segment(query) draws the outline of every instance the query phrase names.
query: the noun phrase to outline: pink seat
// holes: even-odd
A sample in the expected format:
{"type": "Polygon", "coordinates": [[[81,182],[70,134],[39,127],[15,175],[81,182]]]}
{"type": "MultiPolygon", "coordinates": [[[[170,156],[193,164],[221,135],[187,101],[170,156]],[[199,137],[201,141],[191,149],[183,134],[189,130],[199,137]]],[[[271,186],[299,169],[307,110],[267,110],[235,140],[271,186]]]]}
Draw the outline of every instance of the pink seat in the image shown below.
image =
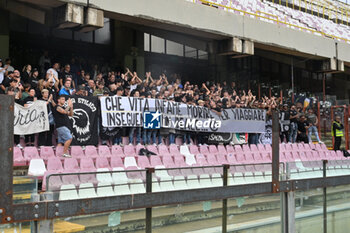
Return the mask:
{"type": "Polygon", "coordinates": [[[264,145],[262,144],[258,144],[257,147],[260,152],[266,151],[266,149],[264,145]]]}
{"type": "Polygon", "coordinates": [[[40,158],[39,155],[37,148],[35,147],[27,146],[29,147],[25,147],[23,151],[23,155],[24,159],[27,159],[25,160],[30,161],[32,159],[36,158],[40,158]]]}
{"type": "Polygon", "coordinates": [[[97,169],[102,168],[106,168],[110,169],[110,166],[107,158],[105,157],[100,157],[96,158],[96,167],[97,169]]]}
{"type": "Polygon", "coordinates": [[[135,149],[133,145],[125,145],[124,148],[124,152],[125,156],[135,156],[136,154],[135,149]]]}
{"type": "Polygon", "coordinates": [[[286,150],[285,144],[279,144],[279,151],[281,152],[285,152],[286,150]]]}
{"type": "Polygon", "coordinates": [[[272,152],[272,148],[270,144],[265,144],[265,151],[272,153],[270,152],[272,152]]]}
{"type": "Polygon", "coordinates": [[[294,162],[295,160],[294,156],[293,158],[293,153],[290,151],[286,151],[288,152],[284,152],[284,157],[285,155],[286,162],[294,162]]]}
{"type": "Polygon", "coordinates": [[[26,161],[23,156],[22,153],[21,149],[17,147],[14,147],[13,150],[13,158],[14,166],[25,166],[27,164],[26,161]]]}
{"type": "Polygon", "coordinates": [[[80,158],[85,157],[85,155],[81,146],[71,146],[71,156],[76,158],[80,158]]]}
{"type": "MultiPolygon", "coordinates": [[[[242,147],[243,151],[246,152],[251,152],[251,150],[248,144],[244,144],[242,147]]],[[[237,152],[239,152],[238,150],[237,152]]],[[[235,146],[235,148],[236,148],[236,147],[235,146]]]]}
{"type": "Polygon", "coordinates": [[[98,152],[97,154],[97,150],[95,146],[88,145],[87,147],[86,145],[85,152],[85,156],[95,158],[99,157],[98,152]]]}
{"type": "Polygon", "coordinates": [[[164,166],[160,158],[161,157],[155,156],[150,156],[150,165],[153,167],[160,166],[164,166]]]}
{"type": "Polygon", "coordinates": [[[52,147],[47,146],[43,146],[42,148],[41,146],[40,153],[40,157],[45,160],[46,160],[51,157],[55,157],[55,155],[52,147]]]}
{"type": "Polygon", "coordinates": [[[118,156],[124,158],[125,156],[123,149],[120,145],[113,145],[111,148],[111,152],[112,156],[118,156]]]}
{"type": "Polygon", "coordinates": [[[208,151],[208,146],[204,145],[201,145],[199,148],[200,153],[203,154],[210,154],[209,149],[208,151]]]}
{"type": "Polygon", "coordinates": [[[261,154],[257,151],[256,151],[253,153],[252,154],[254,161],[254,163],[263,163],[264,161],[261,156],[261,154]]]}
{"type": "Polygon", "coordinates": [[[59,173],[63,171],[63,168],[62,163],[60,159],[56,157],[52,157],[48,159],[47,167],[47,171],[53,173],[59,173]]]}
{"type": "Polygon", "coordinates": [[[271,153],[269,152],[261,152],[261,156],[264,162],[271,162],[272,160],[271,153]]]}
{"type": "Polygon", "coordinates": [[[246,163],[244,153],[242,152],[240,153],[236,153],[236,159],[239,164],[243,164],[246,163]]]}
{"type": "Polygon", "coordinates": [[[109,148],[108,147],[108,146],[103,145],[99,145],[98,148],[98,152],[99,156],[106,157],[111,157],[111,152],[109,148]]]}
{"type": "Polygon", "coordinates": [[[212,154],[210,154],[206,155],[206,156],[208,163],[208,165],[213,166],[222,165],[217,161],[217,157],[216,156],[212,154]]]}
{"type": "Polygon", "coordinates": [[[176,166],[172,157],[170,156],[166,156],[164,157],[163,158],[163,165],[167,168],[172,168],[176,167],[176,166]]]}
{"type": "MultiPolygon", "coordinates": [[[[184,159],[184,156],[180,155],[182,156],[175,156],[174,159],[174,163],[176,167],[183,168],[189,167],[188,163],[187,165],[184,159]]],[[[182,175],[187,177],[188,176],[193,174],[193,173],[192,169],[187,168],[189,169],[180,169],[182,175]]]]}
{"type": "MultiPolygon", "coordinates": [[[[291,143],[291,150],[296,151],[300,150],[299,149],[299,148],[298,144],[293,143],[292,145],[291,143]]],[[[289,144],[288,143],[288,145],[289,145],[289,144]]]]}
{"type": "MultiPolygon", "coordinates": [[[[169,146],[169,148],[170,154],[168,151],[169,155],[175,155],[173,156],[181,155],[180,151],[179,150],[177,145],[172,144],[172,145],[169,146]]],[[[160,147],[159,145],[159,149],[160,151],[160,147]]],[[[162,154],[161,152],[160,154],[162,154]]],[[[166,149],[167,151],[167,148],[166,149]]]]}
{"type": "Polygon", "coordinates": [[[141,145],[136,145],[136,155],[139,155],[139,151],[142,149],[145,149],[145,146],[141,145]]]}
{"type": "MultiPolygon", "coordinates": [[[[234,145],[234,149],[236,153],[240,153],[244,151],[243,150],[241,146],[239,145],[234,145]]],[[[229,151],[228,150],[228,152],[229,152],[229,151]]]]}
{"type": "Polygon", "coordinates": [[[231,153],[226,156],[227,160],[228,163],[231,164],[238,164],[238,162],[235,155],[231,153]]]}
{"type": "Polygon", "coordinates": [[[316,148],[315,144],[311,143],[309,143],[310,148],[311,150],[315,150],[316,148]]]}
{"type": "Polygon", "coordinates": [[[78,174],[76,175],[62,175],[61,177],[63,185],[64,184],[72,184],[76,186],[77,186],[81,183],[79,179],[79,175],[78,174]]]}
{"type": "Polygon", "coordinates": [[[143,169],[148,168],[152,167],[151,166],[149,161],[147,157],[145,156],[139,156],[138,159],[137,163],[139,167],[143,169]]]}
{"type": "Polygon", "coordinates": [[[148,150],[158,155],[159,154],[158,151],[157,147],[154,145],[149,145],[147,146],[147,150],[148,150]]]}
{"type": "Polygon", "coordinates": [[[77,159],[73,158],[65,158],[64,161],[64,172],[68,172],[66,171],[73,172],[78,172],[80,171],[80,167],[79,167],[77,159]]]}
{"type": "Polygon", "coordinates": [[[221,165],[225,164],[229,164],[226,158],[226,155],[222,154],[219,154],[216,156],[218,164],[221,165]]]}
{"type": "Polygon", "coordinates": [[[80,170],[85,171],[96,171],[96,167],[95,166],[92,158],[81,158],[80,163],[80,170]]]}
{"type": "Polygon", "coordinates": [[[250,145],[250,149],[252,152],[256,152],[260,150],[258,148],[257,145],[253,144],[252,144],[250,145]]]}
{"type": "Polygon", "coordinates": [[[328,150],[327,146],[323,143],[321,143],[321,150],[328,151],[328,150]]]}
{"type": "MultiPolygon", "coordinates": [[[[81,158],[80,161],[80,172],[96,172],[96,168],[95,166],[92,158],[81,158]]],[[[94,174],[82,174],[79,176],[81,183],[92,183],[96,184],[97,182],[96,175],[94,174]]]]}
{"type": "Polygon", "coordinates": [[[187,165],[186,163],[183,156],[178,156],[174,157],[174,162],[177,168],[178,167],[188,167],[188,163],[187,165]]]}
{"type": "Polygon", "coordinates": [[[245,159],[246,163],[252,164],[256,162],[255,161],[252,155],[252,153],[248,152],[249,153],[245,153],[245,159]]]}
{"type": "MultiPolygon", "coordinates": [[[[173,158],[170,156],[164,156],[163,159],[163,163],[166,168],[175,168],[177,167],[174,162],[173,158]]],[[[173,170],[168,170],[168,174],[171,176],[182,176],[183,174],[181,173],[181,169],[171,169],[173,170]]]]}
{"type": "Polygon", "coordinates": [[[195,145],[191,145],[189,148],[190,153],[194,155],[200,154],[200,153],[197,146],[195,145]]]}
{"type": "Polygon", "coordinates": [[[197,164],[194,165],[196,166],[209,166],[209,164],[205,156],[201,154],[199,154],[195,156],[196,158],[197,164]]]}
{"type": "Polygon", "coordinates": [[[297,143],[298,149],[298,151],[305,151],[304,143],[297,143]]]}
{"type": "Polygon", "coordinates": [[[234,148],[232,148],[234,147],[230,145],[226,145],[226,153],[229,154],[234,154],[235,152],[234,148]]]}
{"type": "Polygon", "coordinates": [[[56,153],[56,157],[61,157],[63,155],[63,151],[64,147],[62,146],[57,146],[56,148],[55,155],[56,153]]]}
{"type": "Polygon", "coordinates": [[[60,176],[50,176],[49,178],[49,182],[48,187],[46,187],[47,179],[48,176],[54,173],[49,172],[45,172],[43,179],[42,186],[42,190],[44,191],[46,190],[55,191],[59,190],[62,184],[63,184],[60,176]]]}
{"type": "Polygon", "coordinates": [[[224,145],[219,145],[217,146],[218,152],[218,154],[226,155],[227,153],[227,152],[224,145]]]}
{"type": "Polygon", "coordinates": [[[111,161],[110,161],[112,169],[113,168],[121,167],[124,168],[124,164],[121,157],[116,156],[112,156],[114,157],[111,157],[111,161]]]}
{"type": "Polygon", "coordinates": [[[209,145],[209,153],[214,154],[215,154],[215,155],[219,153],[218,148],[214,145],[209,145]]]}
{"type": "MultiPolygon", "coordinates": [[[[64,173],[79,173],[80,171],[80,167],[79,167],[77,159],[73,158],[65,158],[64,161],[64,173]]],[[[64,184],[73,184],[76,186],[80,184],[80,181],[78,175],[62,175],[61,177],[63,185],[64,184]]]]}
{"type": "MultiPolygon", "coordinates": [[[[284,144],[285,148],[286,151],[292,151],[293,149],[293,145],[292,147],[293,144],[284,144]]],[[[279,144],[282,145],[283,145],[283,144],[279,144]]],[[[295,145],[296,144],[294,144],[294,145],[295,145]]]]}

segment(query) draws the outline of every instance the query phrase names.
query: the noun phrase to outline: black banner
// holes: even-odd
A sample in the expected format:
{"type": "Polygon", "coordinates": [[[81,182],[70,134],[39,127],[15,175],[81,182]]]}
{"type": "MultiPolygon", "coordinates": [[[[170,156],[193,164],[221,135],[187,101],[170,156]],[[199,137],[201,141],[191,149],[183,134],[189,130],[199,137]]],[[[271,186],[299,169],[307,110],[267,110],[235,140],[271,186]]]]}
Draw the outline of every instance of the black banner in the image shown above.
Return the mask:
{"type": "Polygon", "coordinates": [[[207,140],[208,144],[218,144],[220,143],[225,144],[229,144],[233,139],[234,133],[209,133],[207,136],[207,140]]]}
{"type": "Polygon", "coordinates": [[[73,136],[73,140],[72,145],[97,145],[99,139],[97,130],[98,116],[99,111],[98,110],[99,103],[98,102],[98,98],[90,96],[84,97],[80,97],[76,96],[71,98],[73,105],[73,113],[74,111],[73,117],[69,117],[71,124],[71,128],[73,136]]]}

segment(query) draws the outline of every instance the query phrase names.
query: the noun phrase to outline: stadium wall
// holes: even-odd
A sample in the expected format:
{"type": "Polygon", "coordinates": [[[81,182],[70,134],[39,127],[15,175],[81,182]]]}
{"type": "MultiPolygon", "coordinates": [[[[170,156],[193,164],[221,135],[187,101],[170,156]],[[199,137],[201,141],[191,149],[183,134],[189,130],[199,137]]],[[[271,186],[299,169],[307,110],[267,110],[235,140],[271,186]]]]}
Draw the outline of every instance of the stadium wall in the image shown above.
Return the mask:
{"type": "MultiPolygon", "coordinates": [[[[282,25],[273,24],[248,17],[231,13],[206,6],[192,3],[184,0],[174,0],[170,1],[158,0],[141,1],[137,0],[119,0],[117,5],[113,0],[98,1],[100,0],[90,0],[90,4],[105,11],[106,16],[113,18],[163,29],[215,39],[223,39],[233,37],[237,37],[249,39],[255,42],[282,49],[286,49],[304,54],[327,58],[332,58],[336,56],[336,43],[338,43],[338,59],[342,60],[346,62],[350,62],[350,46],[343,42],[313,34],[288,28],[282,25]]],[[[86,0],[77,0],[67,2],[86,4],[86,0]]]]}

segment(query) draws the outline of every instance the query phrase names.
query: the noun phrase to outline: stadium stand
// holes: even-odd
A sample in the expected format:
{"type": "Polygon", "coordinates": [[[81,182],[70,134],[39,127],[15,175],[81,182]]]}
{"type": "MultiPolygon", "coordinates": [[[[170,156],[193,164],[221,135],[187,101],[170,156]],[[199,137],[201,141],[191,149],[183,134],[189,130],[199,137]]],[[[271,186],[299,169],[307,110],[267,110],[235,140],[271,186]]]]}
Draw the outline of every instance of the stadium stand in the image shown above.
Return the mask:
{"type": "MultiPolygon", "coordinates": [[[[162,145],[149,147],[155,152],[160,151],[167,152],[161,156],[156,155],[148,156],[138,156],[134,153],[138,146],[129,145],[124,147],[90,146],[86,148],[75,146],[70,149],[77,152],[78,158],[62,158],[56,156],[53,150],[43,147],[38,151],[33,148],[23,149],[27,155],[31,150],[40,152],[41,158],[27,156],[29,164],[28,174],[43,179],[43,190],[47,189],[46,184],[48,175],[57,174],[49,178],[49,185],[51,190],[61,190],[60,198],[65,199],[69,194],[78,197],[73,190],[67,191],[69,187],[74,187],[80,193],[80,187],[89,189],[83,192],[82,196],[93,195],[91,184],[96,188],[97,196],[106,196],[110,192],[117,193],[121,195],[125,193],[137,193],[144,192],[145,180],[145,173],[143,169],[151,167],[156,168],[154,186],[155,190],[165,191],[199,187],[212,187],[222,185],[222,167],[215,167],[230,163],[230,182],[234,185],[258,182],[267,182],[271,177],[271,146],[259,144],[255,145],[231,146],[227,144],[226,148],[222,145],[198,146],[194,145],[188,146],[180,145],[180,151],[177,145],[166,146],[162,145]],[[109,153],[112,151],[118,148],[118,153],[109,153]],[[65,173],[76,173],[77,175],[65,175],[65,173]],[[103,150],[103,155],[96,152],[103,150]],[[118,187],[113,192],[112,186],[118,187]],[[123,153],[130,156],[122,157],[123,153]],[[88,171],[92,174],[82,174],[88,171]],[[43,162],[47,158],[47,165],[43,162]],[[139,172],[133,170],[141,170],[139,172]]],[[[280,144],[280,162],[284,164],[284,170],[288,164],[291,179],[301,179],[322,177],[322,159],[330,160],[327,166],[329,176],[345,175],[350,173],[350,164],[340,151],[329,151],[324,144],[309,144],[300,143],[296,144],[280,144]]],[[[14,160],[17,161],[23,151],[15,147],[15,155],[14,160]]],[[[14,166],[22,166],[23,164],[18,163],[14,166]]]]}
{"type": "MultiPolygon", "coordinates": [[[[306,5],[299,4],[299,2],[295,1],[296,7],[292,8],[285,5],[281,5],[276,2],[254,0],[242,1],[214,0],[205,1],[203,0],[196,0],[196,4],[202,4],[212,6],[216,8],[237,14],[245,15],[249,17],[258,19],[263,21],[281,25],[297,30],[303,31],[317,35],[331,37],[349,43],[350,35],[350,28],[344,25],[344,20],[337,20],[340,18],[348,19],[347,15],[343,15],[341,11],[337,11],[345,4],[339,3],[334,3],[339,5],[334,6],[329,3],[324,1],[320,6],[314,6],[314,1],[304,1],[306,5]],[[322,14],[323,17],[319,17],[319,11],[318,16],[313,14],[313,7],[322,7],[322,10],[326,5],[326,11],[328,15],[322,14]],[[331,17],[332,13],[336,18],[331,17]],[[307,9],[303,12],[301,9],[307,9]],[[329,8],[335,8],[332,10],[329,8]]],[[[194,0],[186,0],[192,2],[194,0]]],[[[338,1],[331,1],[333,3],[338,1]]]]}

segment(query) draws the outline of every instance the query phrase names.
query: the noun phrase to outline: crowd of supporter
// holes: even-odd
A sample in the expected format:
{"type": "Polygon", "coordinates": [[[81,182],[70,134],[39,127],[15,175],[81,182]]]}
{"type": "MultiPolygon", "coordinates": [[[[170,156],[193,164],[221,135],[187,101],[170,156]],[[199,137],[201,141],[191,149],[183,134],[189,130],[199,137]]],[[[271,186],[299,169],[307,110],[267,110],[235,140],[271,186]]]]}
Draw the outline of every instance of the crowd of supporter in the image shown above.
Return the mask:
{"type": "MultiPolygon", "coordinates": [[[[199,85],[182,80],[180,76],[176,74],[167,77],[165,73],[153,78],[151,71],[142,76],[125,68],[125,72],[108,70],[100,71],[96,64],[89,69],[84,69],[72,59],[72,63],[61,66],[59,62],[51,62],[50,58],[45,53],[40,59],[38,68],[34,68],[29,64],[20,69],[12,67],[11,59],[0,60],[0,94],[15,95],[15,102],[24,106],[30,106],[34,101],[39,100],[47,101],[50,122],[54,122],[57,114],[54,114],[58,103],[59,96],[71,97],[76,95],[85,96],[114,96],[112,95],[162,99],[207,107],[220,116],[222,109],[235,108],[259,108],[267,110],[267,116],[270,116],[273,109],[277,109],[284,113],[284,120],[288,121],[286,129],[281,129],[281,141],[293,143],[297,141],[310,142],[312,132],[316,135],[317,140],[321,142],[317,133],[318,118],[311,110],[306,111],[302,104],[292,105],[282,104],[282,99],[274,97],[269,98],[265,96],[259,99],[249,90],[238,90],[235,82],[228,83],[224,82],[220,83],[206,81],[199,85]]],[[[102,138],[103,145],[110,139],[112,143],[121,144],[121,135],[128,135],[131,143],[133,143],[134,134],[136,134],[136,143],[141,143],[141,136],[145,144],[156,143],[161,143],[163,134],[159,131],[149,131],[138,128],[123,129],[116,138],[102,138]]],[[[165,133],[169,138],[169,143],[175,143],[176,134],[181,134],[185,143],[191,143],[191,139],[203,144],[203,133],[179,132],[171,130],[165,133]]],[[[50,131],[39,134],[38,145],[52,145],[52,138],[55,128],[54,124],[50,124],[50,131]]],[[[258,144],[259,134],[249,134],[249,143],[258,144]]],[[[34,135],[25,135],[25,145],[34,145],[34,135]]],[[[15,135],[15,144],[19,146],[20,136],[15,135]]]]}

